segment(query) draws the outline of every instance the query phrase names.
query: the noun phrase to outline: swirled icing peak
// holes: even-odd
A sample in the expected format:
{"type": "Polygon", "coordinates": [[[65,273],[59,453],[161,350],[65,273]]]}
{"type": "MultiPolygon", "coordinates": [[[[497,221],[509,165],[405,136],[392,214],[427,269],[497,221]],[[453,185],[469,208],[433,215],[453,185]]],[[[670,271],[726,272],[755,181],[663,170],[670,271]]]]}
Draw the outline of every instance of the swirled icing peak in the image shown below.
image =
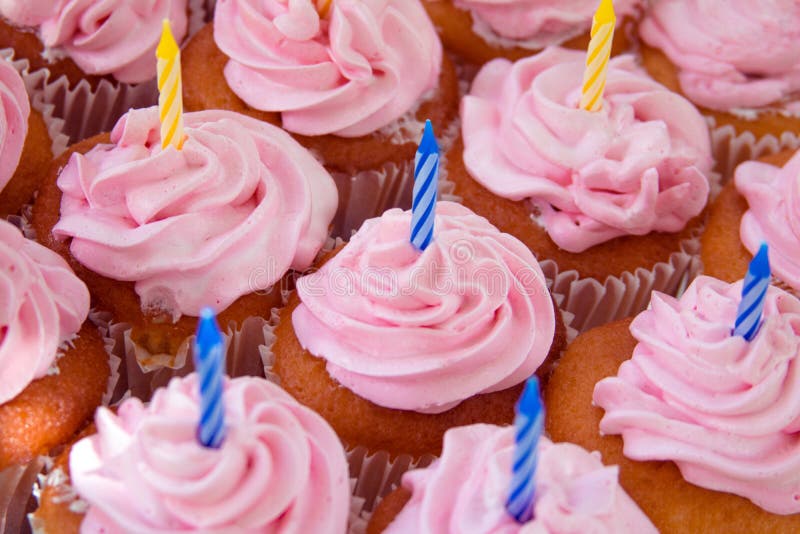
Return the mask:
{"type": "Polygon", "coordinates": [[[90,298],[88,289],[59,255],[33,241],[24,238],[18,228],[0,219],[0,404],[12,399],[32,381],[45,375],[55,359],[60,345],[69,340],[79,331],[88,314],[90,298]]]}
{"type": "Polygon", "coordinates": [[[728,111],[738,108],[758,108],[787,99],[800,90],[800,4],[795,0],[660,0],[654,3],[640,26],[640,35],[646,43],[663,51],[677,68],[682,91],[695,103],[714,110],[728,111]]]}
{"type": "MultiPolygon", "coordinates": [[[[456,6],[471,11],[474,24],[479,31],[485,27],[495,34],[503,38],[519,41],[530,47],[543,48],[549,45],[559,44],[590,30],[593,17],[598,5],[597,0],[560,0],[556,2],[549,0],[453,0],[456,6]]],[[[615,13],[620,19],[624,16],[634,14],[637,6],[641,4],[642,0],[615,0],[614,7],[615,13]]]]}
{"type": "Polygon", "coordinates": [[[422,412],[441,412],[476,394],[502,390],[518,384],[532,375],[548,355],[555,331],[554,307],[542,272],[531,252],[517,238],[504,234],[465,207],[449,202],[437,203],[434,240],[422,254],[410,244],[411,212],[394,209],[366,222],[346,246],[316,272],[298,280],[297,289],[301,302],[291,316],[296,336],[305,349],[327,361],[327,369],[331,376],[361,397],[384,407],[422,412]]]}
{"type": "Polygon", "coordinates": [[[44,45],[61,49],[87,74],[102,75],[111,74],[122,83],[140,83],[156,78],[155,51],[160,38],[163,18],[169,19],[175,36],[179,41],[186,35],[188,24],[186,0],[0,0],[0,14],[14,24],[20,26],[37,27],[44,45]]]}
{"type": "Polygon", "coordinates": [[[145,533],[201,531],[205,532],[302,533],[341,534],[346,528],[349,511],[350,487],[344,449],[332,429],[315,413],[301,405],[279,387],[259,378],[249,376],[225,381],[223,397],[227,425],[225,441],[219,449],[201,447],[196,437],[199,414],[197,374],[173,379],[167,387],[156,391],[148,407],[135,398],[123,402],[116,415],[102,407],[96,414],[97,433],[76,443],[70,454],[70,470],[73,487],[90,506],[80,530],[85,533],[145,533]]]}
{"type": "Polygon", "coordinates": [[[654,291],[650,308],[635,318],[630,328],[638,342],[631,358],[621,365],[617,375],[600,381],[594,389],[594,403],[606,410],[599,429],[605,434],[622,434],[625,456],[637,461],[674,460],[686,481],[701,487],[741,495],[772,514],[800,513],[800,300],[774,286],[768,289],[760,330],[751,343],[731,334],[742,292],[742,283],[728,284],[706,276],[697,278],[679,300],[654,291]]]}
{"type": "Polygon", "coordinates": [[[31,112],[29,100],[24,83],[19,75],[9,62],[2,60],[0,66],[0,192],[6,186],[13,176],[19,163],[28,131],[28,120],[31,112]]]}
{"type": "Polygon", "coordinates": [[[197,315],[205,304],[221,311],[241,296],[272,285],[291,268],[301,270],[309,267],[328,235],[328,228],[337,207],[337,192],[332,179],[314,157],[280,128],[230,111],[207,111],[184,114],[186,140],[181,150],[161,149],[158,108],[129,111],[113,128],[110,145],[99,145],[84,155],[74,154],[57,179],[63,193],[60,219],[54,229],[54,235],[73,238],[69,247],[73,256],[92,271],[115,280],[134,282],[143,307],[162,309],[177,314],[197,315]]]}
{"type": "Polygon", "coordinates": [[[701,115],[689,102],[655,82],[636,66],[633,56],[620,56],[610,59],[602,111],[592,113],[578,108],[586,53],[550,47],[541,53],[513,63],[500,58],[485,65],[474,81],[470,94],[463,99],[461,112],[465,164],[471,176],[496,195],[514,200],[527,199],[553,241],[564,250],[577,253],[618,236],[681,231],[688,220],[700,213],[707,202],[712,161],[708,129],[701,115]]]}
{"type": "Polygon", "coordinates": [[[250,106],[259,110],[281,112],[284,129],[304,135],[334,134],[345,137],[355,137],[369,134],[399,118],[414,107],[424,93],[436,87],[441,67],[442,47],[437,35],[419,0],[332,0],[329,17],[321,19],[312,0],[219,0],[215,11],[214,34],[217,45],[230,59],[225,69],[225,77],[232,90],[250,106]]]}
{"type": "Polygon", "coordinates": [[[403,477],[402,486],[412,492],[411,499],[387,529],[386,534],[416,533],[421,534],[535,534],[632,533],[650,534],[658,532],[644,514],[618,484],[618,468],[603,466],[599,453],[591,453],[576,445],[568,443],[554,444],[544,437],[539,442],[539,461],[536,473],[536,494],[533,520],[520,526],[506,511],[504,505],[510,488],[514,447],[514,428],[477,424],[448,430],[445,434],[442,457],[429,467],[408,472],[403,477]]]}
{"type": "Polygon", "coordinates": [[[738,166],[735,172],[735,182],[737,190],[746,198],[749,208],[742,218],[740,226],[740,235],[742,242],[751,253],[755,254],[763,241],[768,243],[770,250],[770,265],[776,276],[796,290],[800,292],[800,200],[800,151],[782,168],[761,162],[746,162],[738,166]]]}

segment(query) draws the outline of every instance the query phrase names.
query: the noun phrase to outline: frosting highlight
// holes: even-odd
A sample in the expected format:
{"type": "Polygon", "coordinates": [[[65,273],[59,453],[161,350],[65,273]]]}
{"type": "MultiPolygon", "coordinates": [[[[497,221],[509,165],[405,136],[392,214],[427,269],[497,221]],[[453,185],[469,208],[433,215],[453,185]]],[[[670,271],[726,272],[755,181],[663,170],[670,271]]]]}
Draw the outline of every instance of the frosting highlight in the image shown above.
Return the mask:
{"type": "Polygon", "coordinates": [[[349,512],[350,487],[344,450],[332,429],[315,413],[296,402],[289,394],[263,379],[246,377],[225,381],[224,398],[227,426],[226,438],[219,450],[199,446],[196,436],[199,415],[197,374],[172,379],[167,387],[156,391],[148,407],[135,398],[123,402],[116,415],[103,407],[96,413],[97,434],[80,440],[70,453],[70,468],[73,487],[90,506],[82,525],[82,532],[172,532],[194,530],[221,532],[271,532],[337,534],[345,531],[349,512]]]}
{"type": "Polygon", "coordinates": [[[348,244],[316,272],[298,279],[297,289],[301,302],[292,315],[293,328],[301,345],[313,355],[326,359],[328,373],[345,387],[379,406],[428,413],[444,412],[473,395],[507,389],[530,377],[547,357],[556,330],[553,303],[542,272],[533,254],[517,239],[503,233],[465,207],[449,202],[437,203],[433,241],[424,252],[418,252],[410,242],[411,212],[394,209],[364,223],[348,244]]]}
{"type": "MultiPolygon", "coordinates": [[[[654,2],[640,26],[640,35],[647,44],[661,50],[677,68],[682,91],[696,104],[719,111],[759,108],[789,100],[800,88],[800,4],[794,0],[739,0],[717,1],[695,0],[661,0],[654,2]]],[[[789,104],[790,108],[800,111],[800,106],[789,104]]]]}
{"type": "Polygon", "coordinates": [[[712,160],[708,129],[701,115],[690,103],[649,78],[628,54],[610,59],[602,110],[594,113],[578,109],[586,53],[558,48],[549,48],[539,54],[513,63],[500,58],[486,64],[476,77],[469,95],[464,97],[461,109],[465,164],[471,176],[496,195],[513,200],[526,200],[553,241],[562,249],[577,253],[619,236],[681,231],[689,220],[701,212],[707,201],[712,160]]]}
{"type": "Polygon", "coordinates": [[[79,331],[89,312],[90,295],[86,286],[71,270],[64,259],[54,252],[33,241],[24,238],[19,229],[4,220],[0,220],[0,404],[13,399],[34,380],[43,377],[54,362],[60,345],[69,340],[79,331]]]}
{"type": "Polygon", "coordinates": [[[399,118],[412,109],[424,94],[437,86],[442,60],[441,43],[419,0],[383,0],[367,2],[352,0],[333,0],[328,18],[321,18],[310,0],[219,0],[215,11],[214,34],[217,45],[230,59],[225,68],[225,77],[231,89],[251,107],[265,111],[281,112],[284,129],[303,135],[320,135],[333,134],[344,137],[356,137],[370,134],[399,118]]]}
{"type": "Polygon", "coordinates": [[[536,474],[536,494],[533,519],[521,526],[506,511],[504,505],[510,486],[514,445],[514,428],[478,424],[448,430],[445,434],[442,457],[428,468],[410,471],[403,476],[402,485],[413,493],[411,499],[386,530],[386,534],[416,533],[423,534],[518,534],[641,533],[651,534],[658,531],[618,484],[618,468],[603,466],[599,453],[590,453],[579,446],[567,443],[554,444],[542,436],[539,444],[539,461],[536,474]]]}
{"type": "Polygon", "coordinates": [[[84,155],[74,154],[57,179],[62,192],[61,218],[54,228],[54,236],[71,237],[70,252],[82,264],[96,273],[116,280],[133,282],[144,309],[153,308],[194,316],[207,304],[221,311],[241,296],[273,285],[290,269],[308,269],[326,238],[339,198],[332,178],[307,150],[278,128],[231,111],[207,111],[184,114],[186,140],[181,151],[161,148],[157,107],[129,111],[113,128],[110,145],[99,145],[84,155]]]}
{"type": "Polygon", "coordinates": [[[31,110],[29,100],[24,83],[15,69],[6,61],[0,61],[0,192],[6,186],[15,173],[19,163],[28,131],[28,122],[31,110]]]}
{"type": "Polygon", "coordinates": [[[617,375],[600,381],[594,389],[594,402],[606,411],[599,428],[603,434],[622,434],[625,455],[634,460],[674,460],[686,481],[704,488],[741,495],[772,514],[800,513],[800,300],[773,286],[767,292],[761,328],[751,343],[731,334],[743,283],[728,284],[703,275],[695,280],[679,300],[654,291],[650,308],[635,318],[630,330],[638,342],[631,358],[621,365],[617,375]]]}
{"type": "Polygon", "coordinates": [[[795,291],[800,291],[800,260],[797,256],[797,252],[800,248],[800,184],[797,179],[800,175],[800,151],[782,168],[761,162],[746,162],[739,165],[735,172],[735,182],[737,190],[747,200],[749,208],[742,218],[740,226],[741,242],[754,255],[764,240],[769,244],[770,262],[774,275],[791,286],[795,291]]]}

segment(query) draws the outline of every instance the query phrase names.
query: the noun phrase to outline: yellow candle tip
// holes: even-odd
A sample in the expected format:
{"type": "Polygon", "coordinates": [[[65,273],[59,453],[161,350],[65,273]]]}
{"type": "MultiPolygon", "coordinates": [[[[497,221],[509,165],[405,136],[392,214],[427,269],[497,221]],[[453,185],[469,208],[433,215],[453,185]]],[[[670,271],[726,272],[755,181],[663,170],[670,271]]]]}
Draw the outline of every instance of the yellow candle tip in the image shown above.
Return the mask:
{"type": "Polygon", "coordinates": [[[316,2],[317,10],[319,14],[320,18],[324,18],[327,16],[331,6],[332,0],[317,0],[316,2]]]}
{"type": "Polygon", "coordinates": [[[613,0],[602,0],[595,14],[595,18],[596,24],[601,25],[616,22],[616,18],[613,6],[613,0]]]}
{"type": "Polygon", "coordinates": [[[171,30],[169,20],[165,18],[163,21],[163,26],[161,39],[157,48],[156,53],[157,58],[162,59],[170,59],[176,56],[179,51],[179,48],[171,30]]]}

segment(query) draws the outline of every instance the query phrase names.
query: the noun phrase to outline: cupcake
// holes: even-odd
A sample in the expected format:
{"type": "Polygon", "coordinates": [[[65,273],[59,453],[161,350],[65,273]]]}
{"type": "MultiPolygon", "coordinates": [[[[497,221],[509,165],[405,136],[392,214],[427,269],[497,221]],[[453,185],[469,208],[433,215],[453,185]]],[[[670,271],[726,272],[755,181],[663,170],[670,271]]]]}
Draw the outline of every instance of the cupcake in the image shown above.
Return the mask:
{"type": "MultiPolygon", "coordinates": [[[[593,17],[600,0],[424,0],[425,8],[434,23],[446,48],[470,63],[480,65],[497,58],[516,60],[536,53],[549,46],[558,45],[585,51],[588,46],[593,17]]],[[[618,54],[631,49],[630,34],[634,28],[644,2],[640,0],[616,0],[613,7],[619,21],[615,33],[612,54],[618,54]]]]}
{"type": "Polygon", "coordinates": [[[89,293],[86,287],[73,273],[61,257],[37,243],[24,238],[18,228],[0,219],[0,429],[0,471],[11,465],[22,464],[70,439],[92,414],[107,390],[110,372],[108,358],[102,338],[96,328],[86,320],[89,310],[89,293]]]}
{"type": "Polygon", "coordinates": [[[6,61],[0,60],[0,134],[0,218],[18,212],[22,206],[31,200],[41,178],[41,168],[49,164],[53,157],[48,129],[40,112],[32,109],[24,83],[14,68],[6,61]]]}
{"type": "Polygon", "coordinates": [[[573,325],[580,330],[635,313],[646,305],[651,289],[675,292],[688,271],[694,268],[690,254],[694,234],[700,229],[703,209],[708,198],[712,163],[708,130],[701,116],[689,102],[655,82],[636,66],[633,56],[620,56],[610,59],[602,109],[595,113],[579,109],[585,53],[550,47],[539,54],[513,63],[502,58],[489,63],[480,71],[462,105],[462,138],[448,157],[448,178],[464,204],[500,228],[522,240],[538,257],[557,292],[566,295],[566,309],[576,315],[573,325]]]}
{"type": "MultiPolygon", "coordinates": [[[[40,240],[67,258],[79,276],[86,282],[99,308],[112,314],[114,321],[131,325],[130,339],[137,351],[140,365],[181,367],[200,309],[208,303],[219,313],[221,324],[235,335],[250,317],[268,319],[273,308],[282,304],[281,291],[290,287],[291,270],[307,269],[327,238],[337,199],[334,181],[311,155],[279,128],[230,111],[209,111],[184,114],[186,140],[181,150],[161,148],[158,108],[132,110],[119,120],[110,136],[102,135],[77,144],[54,162],[34,206],[33,225],[40,240]]],[[[253,359],[246,371],[262,369],[256,343],[248,344],[242,358],[253,359]]]]}
{"type": "Polygon", "coordinates": [[[367,530],[367,534],[452,533],[502,533],[567,532],[571,533],[602,532],[641,534],[657,532],[651,522],[618,484],[618,468],[604,466],[598,453],[590,453],[579,446],[567,443],[555,444],[543,437],[539,440],[533,519],[523,524],[517,523],[504,506],[509,493],[515,444],[513,428],[482,424],[449,429],[445,435],[442,456],[427,468],[407,472],[403,477],[402,486],[384,499],[374,513],[367,530]]]}
{"type": "Polygon", "coordinates": [[[146,407],[137,398],[124,401],[116,414],[102,407],[95,416],[96,432],[80,440],[56,462],[65,470],[49,478],[54,484],[44,488],[39,510],[33,515],[33,527],[56,533],[88,532],[250,532],[344,534],[350,511],[350,484],[344,450],[332,429],[316,414],[302,406],[275,385],[257,377],[243,377],[225,381],[223,397],[227,433],[221,448],[205,448],[197,440],[199,378],[193,374],[183,378],[174,378],[166,388],[159,389],[146,407]]]}
{"type": "Polygon", "coordinates": [[[770,261],[775,278],[796,294],[800,294],[800,260],[796,256],[800,241],[800,229],[797,225],[798,215],[797,210],[800,205],[800,191],[796,182],[800,173],[800,153],[784,152],[763,157],[758,161],[740,163],[735,172],[735,179],[726,184],[719,196],[710,207],[707,225],[701,239],[701,256],[705,274],[730,282],[743,278],[750,262],[762,243],[766,242],[770,249],[770,261]]]}
{"type": "Polygon", "coordinates": [[[554,441],[569,440],[589,449],[599,450],[606,461],[620,465],[620,483],[662,532],[793,532],[800,529],[800,454],[800,380],[800,300],[774,286],[767,290],[761,326],[752,342],[731,334],[741,297],[743,283],[730,284],[704,275],[696,279],[680,299],[654,292],[650,308],[634,319],[606,325],[579,336],[567,350],[547,387],[547,428],[554,441]]]}
{"type": "Polygon", "coordinates": [[[800,4],[792,0],[760,1],[658,0],[653,4],[640,26],[642,64],[653,77],[671,89],[684,95],[701,109],[714,126],[715,151],[722,173],[730,173],[737,163],[788,147],[798,148],[797,132],[800,128],[800,102],[797,97],[800,86],[800,4]]]}
{"type": "Polygon", "coordinates": [[[410,176],[416,143],[428,118],[441,136],[457,115],[458,87],[454,68],[447,56],[419,0],[389,0],[378,2],[333,0],[318,13],[312,0],[286,2],[279,0],[221,0],[217,4],[213,22],[199,32],[182,50],[184,103],[187,110],[230,109],[281,125],[314,153],[331,172],[343,174],[337,181],[341,192],[342,211],[363,211],[365,218],[377,215],[400,200],[410,205],[410,194],[405,194],[404,179],[410,176]]]}
{"type": "Polygon", "coordinates": [[[420,460],[440,453],[444,432],[451,427],[480,422],[507,424],[514,420],[514,406],[525,380],[535,373],[544,379],[564,345],[565,329],[535,258],[523,244],[456,203],[439,202],[436,208],[434,240],[423,253],[409,243],[411,212],[394,209],[364,223],[348,244],[330,254],[315,272],[297,280],[297,289],[281,313],[273,348],[273,371],[287,391],[328,420],[349,450],[358,449],[370,455],[385,451],[393,458],[420,460]]]}
{"type": "Polygon", "coordinates": [[[65,120],[65,132],[75,142],[111,129],[118,118],[129,109],[149,106],[157,101],[155,51],[161,35],[162,21],[168,19],[179,42],[187,35],[190,22],[198,22],[205,14],[204,0],[117,0],[110,2],[102,0],[0,0],[0,48],[13,58],[15,67],[31,85],[35,95],[54,107],[54,115],[65,120]]]}

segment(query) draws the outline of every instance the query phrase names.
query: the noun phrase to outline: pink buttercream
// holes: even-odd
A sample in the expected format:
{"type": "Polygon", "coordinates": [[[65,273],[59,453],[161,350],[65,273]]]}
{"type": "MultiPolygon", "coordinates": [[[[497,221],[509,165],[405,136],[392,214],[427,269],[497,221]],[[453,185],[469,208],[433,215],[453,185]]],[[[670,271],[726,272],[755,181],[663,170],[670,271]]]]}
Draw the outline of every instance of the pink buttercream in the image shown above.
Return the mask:
{"type": "Polygon", "coordinates": [[[60,344],[73,338],[80,329],[88,314],[90,298],[88,289],[74,274],[60,256],[35,242],[24,238],[19,229],[0,218],[0,404],[9,401],[26,388],[31,381],[44,376],[55,360],[60,344]]]}
{"type": "Polygon", "coordinates": [[[44,46],[62,50],[87,74],[103,75],[111,74],[119,81],[126,83],[139,83],[154,79],[156,75],[155,51],[161,35],[163,19],[168,18],[175,36],[179,41],[186,35],[188,23],[186,0],[0,0],[0,14],[15,25],[38,28],[44,46]]]}
{"type": "Polygon", "coordinates": [[[533,520],[521,525],[506,513],[504,505],[510,488],[514,447],[514,428],[479,424],[449,429],[445,434],[442,456],[430,468],[411,471],[403,476],[402,486],[413,493],[410,500],[386,530],[386,534],[563,534],[609,533],[654,534],[658,531],[618,483],[618,467],[604,467],[598,453],[590,453],[579,446],[567,443],[554,444],[542,436],[538,445],[539,460],[536,472],[536,492],[533,520]]]}
{"type": "Polygon", "coordinates": [[[640,35],[647,44],[662,50],[677,67],[682,91],[695,103],[715,110],[728,111],[738,108],[758,108],[790,98],[800,89],[800,3],[795,0],[661,0],[655,2],[640,26],[640,35]]]}
{"type": "Polygon", "coordinates": [[[549,48],[539,54],[513,63],[503,59],[491,61],[478,73],[469,95],[462,100],[462,131],[465,148],[463,158],[470,175],[496,195],[514,200],[528,199],[552,240],[564,250],[577,253],[618,236],[681,231],[689,219],[699,214],[707,202],[712,161],[708,129],[701,115],[689,102],[655,82],[636,66],[633,56],[619,56],[610,60],[602,111],[589,113],[578,108],[586,53],[558,48],[549,48]]]}
{"type": "Polygon", "coordinates": [[[111,134],[112,145],[99,145],[84,155],[74,154],[57,180],[63,193],[60,220],[53,230],[57,236],[73,238],[70,247],[73,256],[92,271],[116,280],[133,281],[144,308],[156,307],[178,314],[197,315],[203,306],[210,305],[221,311],[241,296],[271,286],[291,268],[301,270],[309,267],[328,235],[328,228],[337,207],[337,192],[332,178],[309,152],[278,127],[229,111],[208,111],[184,114],[186,141],[181,150],[161,149],[158,111],[156,107],[128,112],[117,124],[111,134]]]}
{"type": "Polygon", "coordinates": [[[341,251],[314,273],[298,280],[297,289],[301,302],[291,317],[300,344],[314,355],[325,358],[330,375],[358,395],[384,407],[422,412],[441,412],[474,395],[510,388],[531,376],[546,358],[553,340],[555,325],[553,304],[542,272],[533,254],[519,240],[501,232],[463,206],[449,202],[437,203],[434,241],[422,254],[409,243],[411,213],[392,208],[379,218],[368,220],[341,251]]]}
{"type": "Polygon", "coordinates": [[[231,89],[249,105],[260,110],[282,112],[283,128],[302,135],[334,134],[345,137],[355,137],[369,134],[389,124],[411,110],[426,91],[437,88],[442,58],[441,43],[419,0],[332,0],[329,18],[321,20],[312,0],[218,0],[214,21],[214,37],[219,47],[230,59],[225,69],[225,77],[231,89]]]}
{"type": "Polygon", "coordinates": [[[740,232],[742,242],[751,253],[755,254],[764,240],[769,245],[770,265],[774,274],[797,291],[800,291],[800,182],[800,151],[782,168],[760,162],[747,162],[740,165],[735,172],[735,182],[737,189],[747,200],[749,208],[742,218],[740,232]]]}
{"type": "Polygon", "coordinates": [[[761,327],[752,343],[731,334],[741,296],[742,283],[728,284],[706,276],[696,279],[680,300],[654,292],[650,309],[637,316],[629,329],[638,342],[631,358],[621,365],[617,376],[601,380],[594,389],[594,402],[606,411],[599,428],[604,434],[622,434],[625,456],[638,461],[674,460],[686,481],[705,488],[744,496],[767,511],[778,514],[800,513],[800,300],[775,287],[768,288],[761,327]]]}
{"type": "Polygon", "coordinates": [[[123,402],[116,415],[102,407],[96,415],[97,434],[79,441],[70,452],[71,481],[78,494],[91,505],[81,527],[81,533],[154,533],[198,531],[222,533],[247,532],[281,534],[340,534],[345,531],[349,512],[350,489],[346,459],[341,443],[326,422],[278,387],[260,378],[246,377],[225,381],[223,397],[226,421],[226,437],[220,449],[204,448],[196,440],[198,416],[198,379],[194,373],[185,378],[174,378],[166,388],[157,390],[147,408],[136,398],[123,402]]]}
{"type": "MultiPolygon", "coordinates": [[[[591,27],[594,14],[598,6],[598,0],[560,0],[556,2],[552,0],[452,0],[457,7],[470,11],[476,24],[485,24],[491,31],[504,38],[533,43],[539,48],[561,43],[589,31],[591,27]]],[[[614,9],[618,19],[635,13],[638,6],[642,4],[642,0],[614,0],[614,9]]]]}
{"type": "Polygon", "coordinates": [[[18,166],[28,131],[28,121],[31,109],[25,86],[20,76],[8,61],[0,61],[0,192],[5,187],[14,174],[18,166]]]}

